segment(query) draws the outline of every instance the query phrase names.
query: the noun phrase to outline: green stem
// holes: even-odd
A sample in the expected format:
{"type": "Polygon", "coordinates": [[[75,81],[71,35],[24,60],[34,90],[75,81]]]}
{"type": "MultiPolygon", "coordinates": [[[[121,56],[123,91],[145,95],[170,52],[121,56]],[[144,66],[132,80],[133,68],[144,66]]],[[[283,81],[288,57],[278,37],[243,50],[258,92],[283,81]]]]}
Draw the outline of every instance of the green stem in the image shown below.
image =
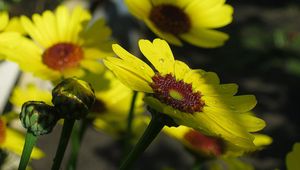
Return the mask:
{"type": "Polygon", "coordinates": [[[30,156],[35,145],[37,140],[37,136],[33,135],[34,134],[29,131],[27,131],[26,135],[25,142],[22,153],[21,159],[19,165],[18,170],[25,170],[30,159],[30,156]]]}
{"type": "Polygon", "coordinates": [[[120,170],[129,170],[134,162],[145,150],[151,143],[156,137],[162,129],[164,127],[165,123],[166,122],[162,121],[158,114],[152,114],[152,118],[149,124],[141,138],[140,138],[138,142],[132,150],[127,157],[123,162],[120,167],[120,170]]]}
{"type": "Polygon", "coordinates": [[[88,121],[87,119],[83,119],[79,127],[78,124],[75,124],[72,134],[71,138],[71,142],[72,148],[70,158],[67,165],[67,169],[70,170],[75,170],[77,165],[77,160],[80,147],[84,134],[86,131],[88,123],[88,121]]]}
{"type": "Polygon", "coordinates": [[[54,170],[59,170],[64,154],[70,137],[75,121],[75,119],[65,119],[62,131],[60,138],[59,144],[57,149],[53,164],[51,169],[54,170]]]}
{"type": "Polygon", "coordinates": [[[127,122],[127,126],[126,130],[125,139],[124,144],[125,142],[124,150],[124,154],[128,154],[127,153],[131,146],[130,145],[130,140],[132,136],[132,122],[134,118],[134,113],[135,103],[137,98],[137,94],[139,94],[135,91],[134,90],[130,106],[130,109],[128,115],[127,122]]]}

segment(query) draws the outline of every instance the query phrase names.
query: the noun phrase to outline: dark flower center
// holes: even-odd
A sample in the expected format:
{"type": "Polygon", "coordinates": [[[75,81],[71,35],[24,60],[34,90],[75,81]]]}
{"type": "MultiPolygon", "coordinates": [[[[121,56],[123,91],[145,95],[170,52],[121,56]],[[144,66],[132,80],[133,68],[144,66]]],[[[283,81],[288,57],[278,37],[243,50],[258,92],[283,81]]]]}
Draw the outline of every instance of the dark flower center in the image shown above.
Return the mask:
{"type": "Polygon", "coordinates": [[[83,51],[80,46],[70,43],[58,43],[45,50],[42,56],[42,60],[44,64],[45,64],[50,68],[55,70],[62,71],[65,69],[74,67],[78,66],[78,65],[80,61],[83,57],[83,51]]]}
{"type": "Polygon", "coordinates": [[[184,139],[192,145],[198,151],[205,154],[209,156],[220,156],[223,152],[224,144],[222,140],[218,138],[207,136],[206,136],[199,132],[194,130],[190,130],[184,135],[184,139]]]}
{"type": "Polygon", "coordinates": [[[201,94],[198,92],[193,92],[191,84],[188,84],[182,81],[183,80],[178,81],[170,74],[164,75],[166,76],[161,76],[160,74],[156,74],[156,75],[152,77],[153,83],[149,86],[151,86],[154,92],[154,97],[155,97],[161,101],[161,102],[171,106],[174,108],[184,112],[192,113],[197,112],[201,112],[204,105],[204,103],[201,99],[201,94]]]}
{"type": "Polygon", "coordinates": [[[151,9],[149,18],[161,31],[166,32],[177,35],[180,34],[185,33],[189,31],[191,27],[191,24],[190,19],[183,10],[177,7],[178,6],[170,5],[163,4],[161,5],[155,6],[151,9]]]}
{"type": "Polygon", "coordinates": [[[104,102],[98,99],[96,99],[91,109],[91,112],[98,113],[104,113],[106,111],[106,107],[104,102]]]}

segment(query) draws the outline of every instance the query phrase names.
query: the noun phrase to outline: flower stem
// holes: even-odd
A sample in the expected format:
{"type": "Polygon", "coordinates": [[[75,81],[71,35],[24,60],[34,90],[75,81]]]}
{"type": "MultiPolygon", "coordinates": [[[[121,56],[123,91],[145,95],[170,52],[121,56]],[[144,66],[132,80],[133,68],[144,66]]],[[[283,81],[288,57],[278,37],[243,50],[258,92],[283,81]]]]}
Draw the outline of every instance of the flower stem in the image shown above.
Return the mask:
{"type": "Polygon", "coordinates": [[[71,136],[71,144],[72,146],[70,158],[67,165],[67,170],[75,170],[77,165],[77,160],[80,147],[84,134],[86,131],[88,123],[88,121],[87,119],[83,119],[81,122],[80,127],[76,122],[71,136]]]}
{"type": "Polygon", "coordinates": [[[31,153],[32,153],[33,148],[35,145],[37,140],[37,136],[36,136],[32,133],[29,131],[27,131],[26,135],[25,142],[22,153],[21,159],[19,165],[18,170],[25,170],[29,161],[31,153]]]}
{"type": "Polygon", "coordinates": [[[151,143],[156,137],[165,125],[165,122],[161,120],[159,114],[152,114],[152,118],[149,124],[144,133],[135,146],[131,151],[127,157],[123,162],[120,167],[120,170],[129,170],[134,162],[145,150],[151,143]]]}
{"type": "Polygon", "coordinates": [[[59,170],[64,154],[70,137],[75,121],[75,119],[65,119],[64,122],[62,132],[60,138],[59,144],[57,149],[53,164],[51,169],[54,170],[59,170]]]}
{"type": "Polygon", "coordinates": [[[133,94],[130,107],[129,114],[128,112],[127,125],[126,131],[124,144],[125,142],[124,150],[124,154],[128,154],[127,153],[130,148],[130,140],[132,136],[132,122],[134,118],[134,113],[135,103],[137,98],[137,94],[139,94],[135,91],[134,90],[133,94]]]}

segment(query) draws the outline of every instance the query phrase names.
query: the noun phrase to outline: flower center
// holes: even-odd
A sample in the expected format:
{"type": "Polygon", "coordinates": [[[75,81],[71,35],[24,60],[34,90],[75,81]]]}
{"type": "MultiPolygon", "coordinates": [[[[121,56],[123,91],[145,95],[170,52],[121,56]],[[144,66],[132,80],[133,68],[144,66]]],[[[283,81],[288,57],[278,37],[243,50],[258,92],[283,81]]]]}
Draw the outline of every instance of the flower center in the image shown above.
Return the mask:
{"type": "Polygon", "coordinates": [[[184,139],[195,148],[200,152],[205,154],[209,156],[220,156],[223,152],[224,145],[221,139],[203,135],[203,134],[199,132],[194,130],[190,130],[184,135],[184,139]]]}
{"type": "Polygon", "coordinates": [[[6,123],[1,117],[0,120],[0,146],[3,142],[4,143],[6,135],[6,123]]]}
{"type": "Polygon", "coordinates": [[[42,56],[42,60],[44,64],[45,64],[50,68],[55,70],[62,71],[65,69],[74,67],[78,66],[79,62],[83,57],[83,52],[80,46],[70,43],[58,43],[45,50],[42,56]]]}
{"type": "Polygon", "coordinates": [[[174,108],[184,112],[192,113],[197,112],[201,112],[204,105],[204,103],[201,99],[201,94],[198,92],[193,92],[191,84],[188,84],[182,81],[183,80],[178,81],[170,74],[163,76],[156,74],[156,75],[152,77],[153,83],[149,85],[151,86],[154,92],[154,97],[155,97],[161,101],[161,102],[171,106],[174,108]]]}
{"type": "Polygon", "coordinates": [[[190,19],[183,10],[177,7],[178,6],[170,5],[163,4],[161,5],[155,6],[151,9],[149,18],[161,31],[166,32],[177,35],[183,33],[185,33],[189,31],[191,27],[191,24],[190,19]]]}
{"type": "Polygon", "coordinates": [[[97,113],[103,113],[107,110],[104,102],[98,99],[96,99],[93,106],[92,105],[91,111],[97,113]]]}

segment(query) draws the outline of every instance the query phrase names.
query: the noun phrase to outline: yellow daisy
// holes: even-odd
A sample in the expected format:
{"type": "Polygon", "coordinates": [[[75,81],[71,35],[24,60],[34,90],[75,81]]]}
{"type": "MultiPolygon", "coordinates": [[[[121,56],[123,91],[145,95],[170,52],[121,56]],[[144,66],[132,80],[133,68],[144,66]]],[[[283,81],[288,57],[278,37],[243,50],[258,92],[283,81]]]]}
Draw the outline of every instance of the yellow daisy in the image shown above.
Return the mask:
{"type": "MultiPolygon", "coordinates": [[[[82,78],[86,81],[90,82],[94,88],[95,93],[96,97],[96,101],[91,111],[92,113],[87,116],[95,119],[93,123],[95,128],[113,136],[113,137],[118,138],[126,131],[127,122],[128,114],[133,94],[133,91],[129,88],[122,84],[119,80],[114,77],[113,73],[108,70],[101,75],[89,74],[82,78]]],[[[143,94],[138,94],[135,104],[135,108],[134,112],[135,118],[133,122],[133,127],[135,127],[133,131],[136,135],[134,136],[138,136],[143,130],[146,127],[148,118],[146,115],[142,114],[144,111],[142,97],[143,99],[143,94]]]]}
{"type": "Polygon", "coordinates": [[[105,25],[105,21],[103,19],[99,19],[89,26],[91,15],[88,11],[79,6],[71,11],[64,6],[60,6],[53,12],[47,10],[40,15],[38,14],[34,14],[31,20],[25,16],[21,16],[21,23],[26,31],[33,40],[24,39],[14,42],[10,42],[11,46],[15,46],[15,50],[5,52],[9,54],[7,59],[17,62],[20,66],[22,70],[32,72],[37,76],[46,79],[54,81],[64,77],[76,76],[80,77],[84,75],[86,70],[95,73],[102,72],[103,66],[99,61],[99,59],[105,56],[110,56],[112,53],[110,47],[112,42],[109,38],[111,34],[111,30],[105,25]]]}
{"type": "MultiPolygon", "coordinates": [[[[198,154],[203,157],[207,158],[208,156],[209,158],[216,157],[240,156],[243,154],[247,152],[254,151],[253,147],[247,148],[240,148],[230,143],[225,141],[222,139],[217,137],[207,136],[203,134],[200,132],[188,127],[184,126],[180,126],[176,128],[174,127],[166,127],[164,128],[164,132],[178,140],[191,151],[198,154]]],[[[268,136],[261,134],[254,134],[255,140],[254,138],[254,143],[257,148],[255,149],[259,149],[264,146],[269,145],[272,141],[272,139],[268,136]]],[[[249,122],[243,122],[247,124],[249,122]]]]}
{"type": "MultiPolygon", "coordinates": [[[[6,120],[4,116],[0,116],[0,148],[14,153],[21,156],[25,140],[23,135],[12,129],[6,126],[6,120]]],[[[39,159],[43,157],[44,155],[44,153],[39,149],[35,147],[32,152],[31,157],[31,158],[35,159],[39,159]]]]}
{"type": "Polygon", "coordinates": [[[52,97],[51,92],[47,90],[42,90],[37,87],[33,84],[28,84],[27,86],[23,88],[18,86],[13,89],[12,95],[10,99],[10,102],[16,106],[21,108],[24,103],[28,101],[43,101],[48,104],[51,105],[52,105],[51,101],[52,97]]]}
{"type": "Polygon", "coordinates": [[[154,0],[124,0],[130,12],[139,19],[144,21],[149,28],[158,36],[175,45],[182,45],[181,39],[189,43],[197,46],[210,48],[215,47],[222,46],[228,38],[228,35],[219,31],[212,29],[222,27],[232,22],[233,9],[230,5],[224,4],[226,0],[154,0]]]}
{"type": "Polygon", "coordinates": [[[121,58],[109,57],[104,60],[105,65],[126,85],[134,90],[148,93],[144,100],[148,105],[159,112],[169,115],[177,124],[191,127],[207,135],[220,137],[233,144],[243,148],[255,147],[253,142],[254,138],[249,132],[254,132],[262,129],[265,125],[264,121],[254,116],[245,113],[252,109],[256,104],[256,98],[252,95],[233,96],[237,93],[237,84],[220,84],[220,80],[216,74],[212,72],[207,72],[200,69],[191,69],[184,63],[174,59],[172,52],[166,41],[159,39],[155,39],[153,43],[147,40],[139,40],[139,48],[143,54],[156,69],[153,69],[143,61],[129,53],[120,46],[116,44],[113,45],[113,51],[121,58]],[[248,120],[248,124],[241,124],[248,120]]]}
{"type": "Polygon", "coordinates": [[[20,38],[21,38],[21,35],[19,34],[23,34],[25,33],[23,28],[20,22],[20,19],[16,17],[9,19],[9,15],[8,15],[7,11],[0,11],[0,59],[4,59],[6,56],[5,52],[2,51],[12,50],[13,52],[14,48],[11,46],[10,42],[15,41],[20,38]]]}

